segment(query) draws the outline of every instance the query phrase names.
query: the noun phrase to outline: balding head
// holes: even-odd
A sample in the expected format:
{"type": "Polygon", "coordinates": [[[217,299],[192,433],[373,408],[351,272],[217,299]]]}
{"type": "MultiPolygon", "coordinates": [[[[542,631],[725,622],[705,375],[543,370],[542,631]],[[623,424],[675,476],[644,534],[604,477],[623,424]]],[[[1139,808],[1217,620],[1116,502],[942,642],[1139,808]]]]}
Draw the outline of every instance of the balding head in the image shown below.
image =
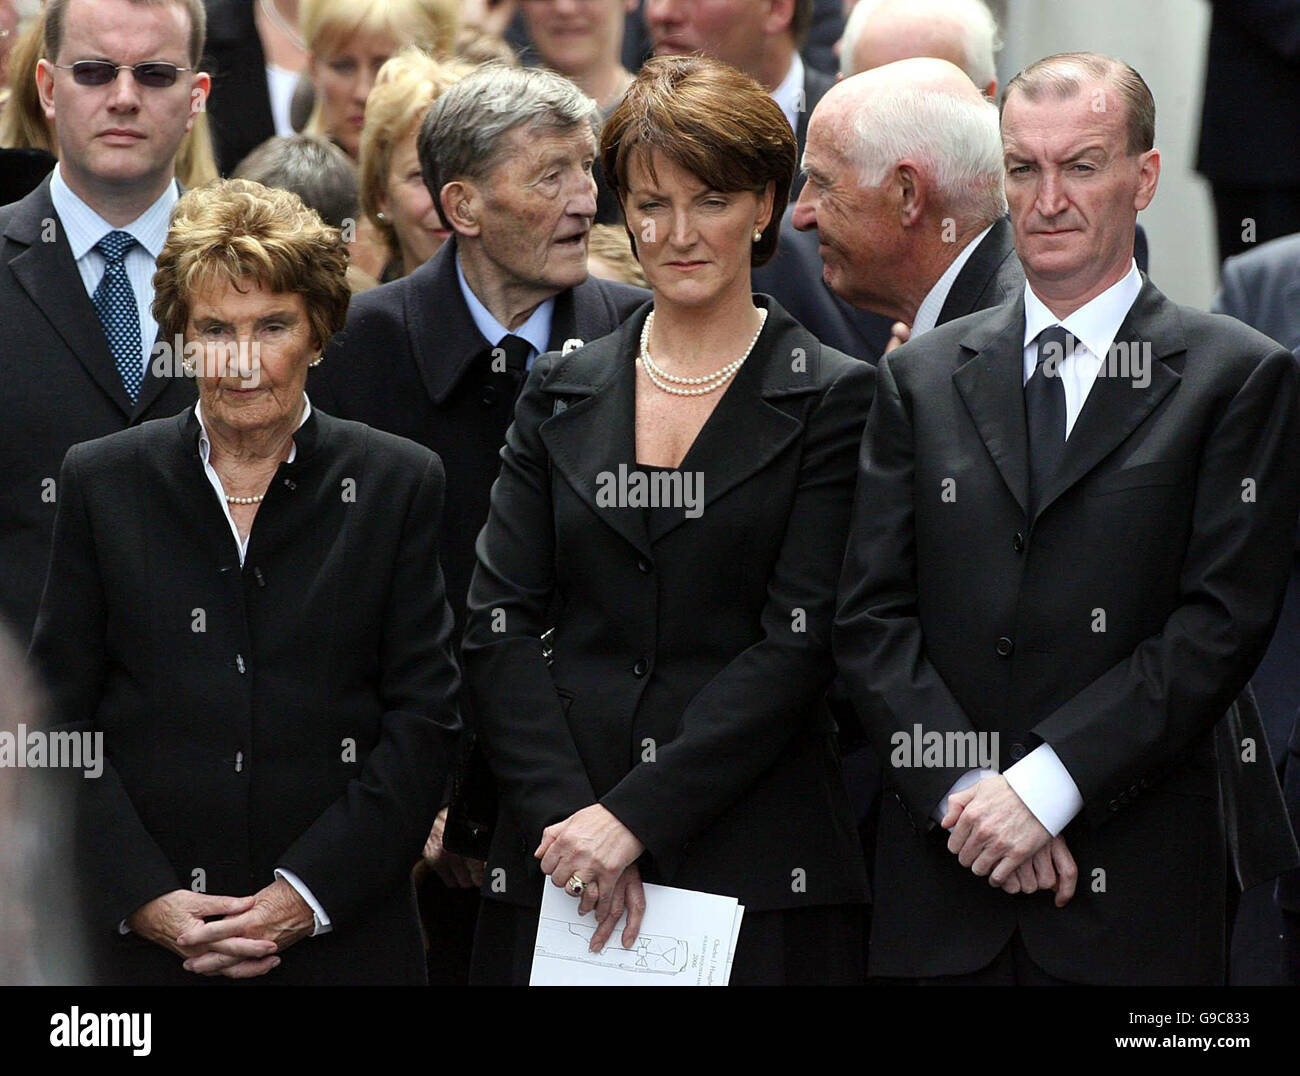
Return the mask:
{"type": "Polygon", "coordinates": [[[1000,46],[995,19],[981,0],[858,0],[846,23],[840,46],[841,74],[844,78],[908,58],[923,57],[943,59],[960,68],[980,91],[991,98],[996,95],[995,53],[1000,46]]]}
{"type": "Polygon", "coordinates": [[[829,90],[810,116],[803,164],[809,177],[794,214],[796,228],[819,231],[828,284],[847,301],[910,322],[918,303],[966,244],[1005,213],[1002,152],[996,109],[958,67],[944,60],[916,57],[844,79],[829,90]]]}

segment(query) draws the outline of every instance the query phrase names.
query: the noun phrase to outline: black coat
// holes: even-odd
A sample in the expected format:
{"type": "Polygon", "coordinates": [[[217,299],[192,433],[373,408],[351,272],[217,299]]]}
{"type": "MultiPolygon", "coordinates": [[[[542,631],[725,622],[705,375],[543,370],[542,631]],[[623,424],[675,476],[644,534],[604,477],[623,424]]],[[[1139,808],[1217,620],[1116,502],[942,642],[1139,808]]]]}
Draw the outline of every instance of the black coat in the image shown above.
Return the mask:
{"type": "MultiPolygon", "coordinates": [[[[447,481],[440,550],[450,603],[458,626],[463,624],[465,598],[474,564],[474,541],[488,514],[488,492],[499,471],[501,446],[515,406],[507,377],[490,371],[491,349],[474,323],[456,277],[454,239],[447,242],[432,259],[406,277],[353,297],[345,330],[336,335],[321,365],[311,372],[307,391],[327,412],[407,437],[436,451],[445,466],[447,481]]],[[[557,351],[570,339],[594,340],[614,330],[648,296],[646,291],[592,277],[557,296],[549,346],[557,351]]]]}
{"type": "Polygon", "coordinates": [[[102,732],[108,764],[98,780],[71,777],[79,795],[77,875],[92,905],[91,930],[102,982],[196,983],[171,952],[116,929],[142,903],[201,879],[206,893],[243,896],[270,885],[277,866],[302,878],[332,920],[333,933],[299,941],[267,980],[288,983],[420,983],[425,964],[409,879],[436,812],[459,719],[453,702],[459,680],[450,645],[452,623],[436,558],[444,475],[437,457],[418,445],[315,410],[295,436],[297,457],[281,465],[257,514],[242,571],[232,533],[198,456],[199,425],[192,410],[71,449],[64,464],[51,568],[31,652],[47,678],[57,719],[65,726],[102,732]]]}
{"type": "Polygon", "coordinates": [[[212,88],[206,105],[217,164],[222,175],[230,175],[236,167],[254,148],[275,135],[275,130],[266,71],[266,62],[254,17],[254,0],[204,0],[207,11],[207,34],[204,67],[212,76],[212,88]]]}
{"type": "Polygon", "coordinates": [[[0,415],[0,540],[0,611],[26,641],[36,616],[48,560],[57,499],[57,476],[65,453],[74,443],[110,434],[149,419],[175,414],[194,401],[194,380],[183,376],[158,378],[156,364],[151,361],[137,401],[133,406],[123,387],[98,316],[83,283],[49,193],[49,178],[27,197],[0,210],[0,415]]]}
{"type": "Polygon", "coordinates": [[[965,766],[887,769],[896,803],[885,802],[879,824],[871,973],[923,976],[972,972],[992,960],[1018,927],[1033,961],[1056,977],[1095,983],[1213,983],[1223,977],[1225,852],[1213,728],[1245,686],[1268,641],[1280,608],[1300,505],[1300,369],[1291,353],[1235,321],[1172,305],[1148,281],[1115,339],[1152,345],[1150,382],[1144,389],[1122,377],[1098,377],[1069,439],[1060,468],[1033,520],[1026,517],[1027,458],[1022,380],[1023,299],[937,328],[882,360],[875,408],[868,424],[836,629],[837,664],[887,760],[896,730],[995,731],[1004,758],[1016,759],[1041,742],[1050,743],[1081,791],[1085,807],[1063,833],[1081,872],[1078,890],[1067,908],[1055,909],[1049,893],[1010,897],[960,866],[929,816],[965,766]],[[1253,478],[1256,500],[1243,498],[1244,478],[1253,478]]]}
{"type": "Polygon", "coordinates": [[[828,643],[835,579],[841,562],[857,446],[872,394],[873,368],[822,346],[767,296],[757,297],[771,312],[753,351],[704,426],[680,469],[703,476],[703,512],[688,518],[683,508],[602,507],[596,491],[623,465],[634,466],[635,353],[648,304],[616,333],[564,357],[548,354],[535,364],[509,431],[488,522],[481,535],[462,652],[477,730],[502,790],[502,806],[487,867],[484,896],[523,905],[539,903],[543,878],[532,855],[544,828],[599,800],[647,846],[644,876],[666,884],[736,896],[753,911],[861,902],[867,890],[854,824],[841,781],[833,727],[823,696],[833,674],[828,643]],[[537,638],[553,625],[553,666],[548,667],[537,638]]]}

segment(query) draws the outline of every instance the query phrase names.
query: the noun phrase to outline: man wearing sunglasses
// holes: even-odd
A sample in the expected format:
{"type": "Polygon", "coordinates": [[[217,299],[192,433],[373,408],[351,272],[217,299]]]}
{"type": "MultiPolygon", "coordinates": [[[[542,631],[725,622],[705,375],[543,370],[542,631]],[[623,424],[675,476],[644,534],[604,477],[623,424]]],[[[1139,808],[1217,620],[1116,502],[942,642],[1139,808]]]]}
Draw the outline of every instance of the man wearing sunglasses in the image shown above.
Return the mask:
{"type": "Polygon", "coordinates": [[[53,0],[48,4],[44,56],[37,68],[37,85],[45,114],[57,133],[59,164],[27,198],[0,209],[0,409],[5,425],[0,450],[0,612],[25,639],[32,628],[44,580],[58,493],[56,482],[63,454],[73,444],[183,410],[194,398],[193,381],[181,375],[179,362],[159,362],[153,350],[158,329],[151,312],[152,278],[178,191],[173,169],[177,150],[209,90],[209,77],[197,70],[204,38],[204,9],[200,0],[53,0]]]}

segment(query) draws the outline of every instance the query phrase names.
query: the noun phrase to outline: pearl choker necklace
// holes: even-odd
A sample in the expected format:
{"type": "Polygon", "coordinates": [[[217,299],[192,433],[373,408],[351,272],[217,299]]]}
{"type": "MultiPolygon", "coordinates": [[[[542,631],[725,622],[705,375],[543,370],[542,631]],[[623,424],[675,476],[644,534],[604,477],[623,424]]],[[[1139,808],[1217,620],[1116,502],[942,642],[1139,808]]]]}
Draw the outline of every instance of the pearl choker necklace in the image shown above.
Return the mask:
{"type": "Polygon", "coordinates": [[[240,505],[247,505],[261,502],[265,498],[265,493],[254,496],[244,497],[226,495],[225,498],[228,503],[240,505]]]}
{"type": "Polygon", "coordinates": [[[663,392],[684,396],[704,395],[716,391],[734,375],[749,356],[758,339],[766,320],[767,312],[766,308],[758,308],[760,317],[759,325],[743,354],[737,359],[727,364],[711,374],[700,377],[680,377],[669,374],[656,364],[649,353],[648,342],[654,317],[653,310],[647,317],[641,333],[639,362],[652,383],[663,392]]]}

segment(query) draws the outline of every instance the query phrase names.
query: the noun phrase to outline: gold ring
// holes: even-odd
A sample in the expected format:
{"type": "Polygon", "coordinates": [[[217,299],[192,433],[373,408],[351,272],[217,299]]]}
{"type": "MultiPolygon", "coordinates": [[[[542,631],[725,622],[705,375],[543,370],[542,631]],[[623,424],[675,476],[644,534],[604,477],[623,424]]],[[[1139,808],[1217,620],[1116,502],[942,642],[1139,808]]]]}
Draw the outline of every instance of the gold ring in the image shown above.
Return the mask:
{"type": "Polygon", "coordinates": [[[572,896],[581,897],[587,885],[575,873],[567,882],[565,888],[572,896]]]}

